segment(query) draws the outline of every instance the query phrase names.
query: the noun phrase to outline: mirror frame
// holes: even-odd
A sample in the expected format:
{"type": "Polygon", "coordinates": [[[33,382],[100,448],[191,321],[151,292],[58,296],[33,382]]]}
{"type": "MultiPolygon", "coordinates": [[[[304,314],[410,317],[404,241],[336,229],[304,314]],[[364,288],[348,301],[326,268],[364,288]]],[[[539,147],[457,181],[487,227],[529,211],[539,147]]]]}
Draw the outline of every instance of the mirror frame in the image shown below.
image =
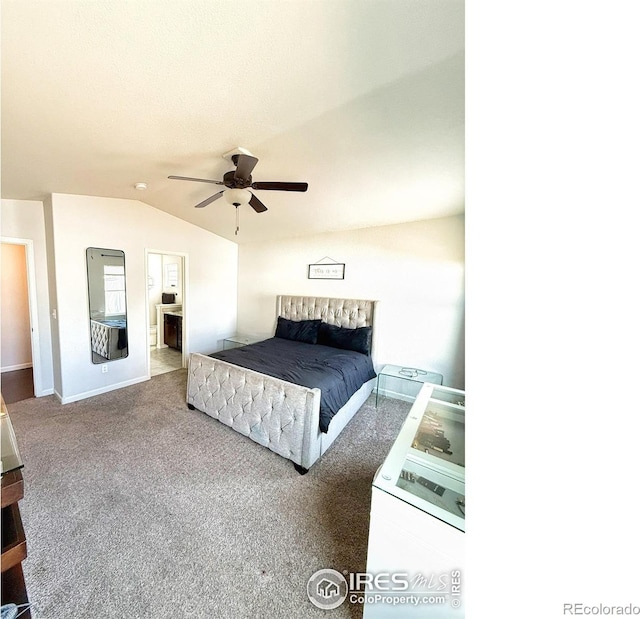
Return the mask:
{"type": "MultiPolygon", "coordinates": [[[[90,247],[86,249],[87,272],[87,283],[89,318],[89,332],[91,351],[91,359],[93,364],[101,364],[126,358],[129,354],[128,333],[127,297],[126,288],[126,267],[125,254],[123,250],[90,247]],[[115,303],[122,303],[123,313],[113,313],[107,314],[107,293],[104,268],[110,264],[122,268],[122,289],[118,288],[114,291],[123,294],[114,297],[115,303]],[[121,264],[105,260],[108,257],[120,259],[121,264]],[[100,257],[99,264],[92,264],[95,259],[100,257]],[[111,319],[107,316],[118,316],[111,319]],[[96,272],[96,265],[99,272],[96,272]]],[[[120,273],[113,273],[113,277],[119,277],[120,273]]]]}

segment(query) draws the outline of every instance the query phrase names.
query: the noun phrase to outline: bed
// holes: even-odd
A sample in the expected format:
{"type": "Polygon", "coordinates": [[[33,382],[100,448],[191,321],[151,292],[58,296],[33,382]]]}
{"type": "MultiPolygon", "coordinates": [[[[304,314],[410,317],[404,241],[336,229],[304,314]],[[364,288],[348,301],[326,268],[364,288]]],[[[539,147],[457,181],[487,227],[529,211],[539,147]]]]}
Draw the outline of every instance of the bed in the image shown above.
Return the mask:
{"type": "Polygon", "coordinates": [[[99,320],[91,319],[91,343],[93,352],[109,360],[127,356],[127,346],[126,321],[123,319],[107,319],[99,320]]]}
{"type": "Polygon", "coordinates": [[[186,401],[189,408],[199,410],[229,426],[238,432],[293,462],[297,471],[303,475],[325,453],[360,408],[373,390],[376,377],[372,362],[376,301],[283,295],[277,297],[275,337],[248,346],[207,355],[192,353],[189,358],[186,401]],[[267,366],[261,364],[270,358],[286,362],[267,366]],[[301,373],[308,368],[310,373],[301,373]]]}

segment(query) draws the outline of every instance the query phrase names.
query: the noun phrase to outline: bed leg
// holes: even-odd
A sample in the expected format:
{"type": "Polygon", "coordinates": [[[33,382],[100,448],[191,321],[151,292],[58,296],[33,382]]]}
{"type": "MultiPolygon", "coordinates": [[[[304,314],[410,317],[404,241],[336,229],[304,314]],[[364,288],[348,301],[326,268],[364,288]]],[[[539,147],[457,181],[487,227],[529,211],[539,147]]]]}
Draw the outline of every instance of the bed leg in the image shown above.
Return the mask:
{"type": "Polygon", "coordinates": [[[294,467],[297,472],[301,475],[305,475],[308,471],[309,469],[303,467],[294,462],[294,467]]]}
{"type": "Polygon", "coordinates": [[[195,410],[195,406],[189,403],[188,402],[187,406],[189,410],[195,410]]]}

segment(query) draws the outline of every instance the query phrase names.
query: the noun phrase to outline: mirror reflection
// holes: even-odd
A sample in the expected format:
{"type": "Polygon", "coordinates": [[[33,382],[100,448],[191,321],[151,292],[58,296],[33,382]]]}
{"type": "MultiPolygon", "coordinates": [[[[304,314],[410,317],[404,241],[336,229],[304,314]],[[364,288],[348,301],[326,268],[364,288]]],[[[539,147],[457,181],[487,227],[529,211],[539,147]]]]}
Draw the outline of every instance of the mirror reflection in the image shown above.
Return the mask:
{"type": "Polygon", "coordinates": [[[119,250],[96,248],[87,248],[87,264],[92,362],[98,364],[127,357],[128,353],[126,298],[125,255],[123,251],[119,250]]]}

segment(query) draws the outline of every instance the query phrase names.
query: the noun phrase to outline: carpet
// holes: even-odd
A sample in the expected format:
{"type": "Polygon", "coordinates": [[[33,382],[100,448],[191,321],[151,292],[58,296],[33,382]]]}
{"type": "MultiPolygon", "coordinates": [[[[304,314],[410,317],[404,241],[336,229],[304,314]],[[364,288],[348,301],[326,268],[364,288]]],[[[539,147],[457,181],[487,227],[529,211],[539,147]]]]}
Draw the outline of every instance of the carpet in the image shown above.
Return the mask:
{"type": "MultiPolygon", "coordinates": [[[[188,618],[323,617],[327,614],[310,603],[305,592],[309,576],[321,568],[365,572],[372,478],[391,446],[411,405],[384,398],[377,409],[372,395],[327,453],[302,477],[294,470],[293,464],[202,413],[186,409],[186,370],[177,370],[130,387],[62,406],[54,396],[28,399],[8,406],[24,462],[25,496],[20,503],[29,554],[23,565],[34,617],[40,619],[93,618],[188,618]]],[[[347,601],[331,613],[332,618],[361,618],[362,608],[347,601]]]]}

